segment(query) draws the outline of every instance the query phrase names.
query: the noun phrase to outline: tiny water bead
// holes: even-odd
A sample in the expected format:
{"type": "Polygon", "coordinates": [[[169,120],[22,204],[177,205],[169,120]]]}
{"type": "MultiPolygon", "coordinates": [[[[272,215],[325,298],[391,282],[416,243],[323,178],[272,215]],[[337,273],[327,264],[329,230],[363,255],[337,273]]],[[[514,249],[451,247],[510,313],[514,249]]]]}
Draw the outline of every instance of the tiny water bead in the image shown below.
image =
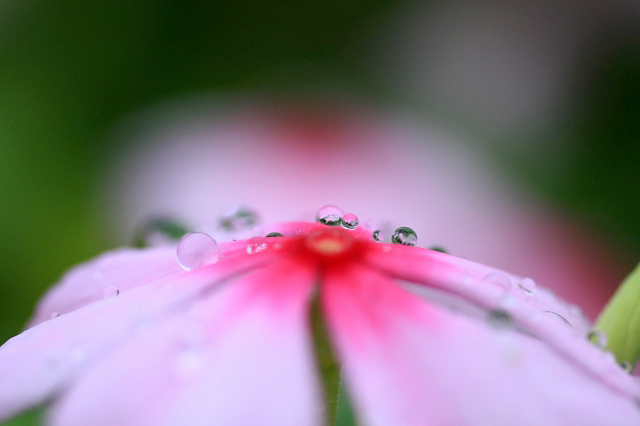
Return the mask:
{"type": "Polygon", "coordinates": [[[237,232],[251,229],[259,223],[259,215],[254,211],[244,207],[240,207],[235,212],[230,215],[220,219],[220,225],[226,232],[237,232]]]}
{"type": "Polygon", "coordinates": [[[278,232],[274,232],[267,234],[266,237],[283,237],[284,235],[278,232]]]}
{"type": "Polygon", "coordinates": [[[633,364],[629,361],[624,361],[620,363],[619,362],[620,367],[627,373],[631,373],[633,369],[633,364]]]}
{"type": "Polygon", "coordinates": [[[355,214],[351,213],[346,213],[342,218],[342,226],[346,229],[347,229],[351,230],[356,229],[359,224],[359,220],[357,216],[355,214]]]}
{"type": "Polygon", "coordinates": [[[608,338],[605,332],[599,329],[593,328],[587,334],[587,338],[592,344],[601,349],[605,347],[608,342],[608,338]]]}
{"type": "Polygon", "coordinates": [[[396,244],[406,245],[411,246],[415,246],[417,243],[417,235],[414,230],[408,227],[398,227],[392,237],[392,242],[396,244]]]}
{"type": "Polygon", "coordinates": [[[531,295],[535,293],[537,289],[536,283],[533,279],[526,277],[521,280],[519,284],[519,287],[528,294],[531,295]]]}
{"type": "Polygon", "coordinates": [[[184,236],[178,245],[176,255],[178,262],[183,269],[187,270],[191,270],[199,267],[217,262],[219,255],[219,250],[216,241],[207,234],[198,232],[188,234],[184,236]]]}
{"type": "Polygon", "coordinates": [[[104,289],[103,294],[104,299],[112,299],[118,296],[120,292],[119,289],[113,286],[109,286],[104,289]]]}
{"type": "Polygon", "coordinates": [[[385,236],[384,232],[381,230],[375,230],[373,233],[373,239],[378,242],[382,242],[384,240],[385,236]]]}
{"type": "Polygon", "coordinates": [[[134,246],[142,248],[180,240],[188,231],[187,227],[175,219],[169,218],[153,218],[145,223],[143,227],[137,232],[134,241],[134,246]]]}
{"type": "Polygon", "coordinates": [[[318,223],[319,222],[325,225],[332,226],[338,226],[341,224],[344,213],[340,208],[334,205],[328,205],[323,207],[318,211],[316,219],[318,223]]]}

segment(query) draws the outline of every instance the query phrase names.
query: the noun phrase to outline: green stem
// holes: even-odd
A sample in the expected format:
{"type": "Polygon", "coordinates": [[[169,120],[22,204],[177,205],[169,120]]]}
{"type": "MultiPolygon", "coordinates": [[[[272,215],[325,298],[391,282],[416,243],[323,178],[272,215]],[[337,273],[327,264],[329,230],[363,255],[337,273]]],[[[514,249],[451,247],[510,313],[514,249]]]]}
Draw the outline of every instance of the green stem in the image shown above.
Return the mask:
{"type": "Polygon", "coordinates": [[[338,398],[340,386],[340,377],[341,371],[340,366],[333,352],[326,327],[322,317],[318,293],[317,291],[312,300],[310,312],[313,340],[318,368],[322,382],[325,399],[326,413],[326,420],[328,425],[334,425],[335,423],[338,404],[338,398]]]}

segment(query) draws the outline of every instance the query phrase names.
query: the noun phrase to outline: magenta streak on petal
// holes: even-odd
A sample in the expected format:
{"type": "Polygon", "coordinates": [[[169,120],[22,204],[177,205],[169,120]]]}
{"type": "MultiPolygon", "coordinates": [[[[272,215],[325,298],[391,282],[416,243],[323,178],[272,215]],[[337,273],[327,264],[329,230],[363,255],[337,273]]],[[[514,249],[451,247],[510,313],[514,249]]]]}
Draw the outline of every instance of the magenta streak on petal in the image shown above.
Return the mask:
{"type": "Polygon", "coordinates": [[[485,324],[434,306],[397,286],[389,276],[361,265],[352,265],[348,268],[328,270],[323,283],[321,299],[332,339],[343,368],[346,387],[363,424],[376,426],[393,425],[447,425],[468,426],[480,423],[494,426],[520,424],[566,425],[571,424],[602,424],[633,425],[640,421],[640,412],[632,400],[612,391],[550,350],[540,341],[516,332],[504,330],[499,332],[485,324]]]}
{"type": "MultiPolygon", "coordinates": [[[[514,291],[508,292],[498,285],[481,280],[488,274],[501,271],[469,261],[433,251],[396,246],[391,246],[391,251],[376,250],[368,252],[366,260],[371,266],[393,277],[436,288],[456,295],[484,309],[502,309],[500,304],[508,295],[517,302],[506,309],[519,327],[539,339],[545,342],[557,353],[616,390],[630,397],[640,398],[640,388],[635,380],[626,373],[603,352],[592,345],[581,335],[554,320],[543,311],[557,312],[567,318],[571,318],[566,308],[545,293],[541,293],[543,297],[525,296],[514,285],[514,291]]],[[[505,273],[515,284],[520,278],[505,273]]]]}
{"type": "Polygon", "coordinates": [[[308,327],[308,303],[316,270],[290,261],[283,261],[255,272],[222,289],[211,297],[199,301],[181,316],[177,316],[116,350],[81,377],[54,407],[51,418],[53,425],[179,425],[318,425],[322,423],[322,401],[315,369],[308,327]]]}
{"type": "Polygon", "coordinates": [[[5,419],[20,411],[45,401],[66,385],[89,365],[119,345],[141,333],[147,328],[180,312],[199,295],[212,289],[218,284],[238,275],[272,262],[275,258],[273,251],[252,256],[237,257],[189,272],[184,271],[172,274],[136,287],[112,299],[101,300],[40,324],[7,341],[0,349],[0,405],[0,419],[5,419]]]}

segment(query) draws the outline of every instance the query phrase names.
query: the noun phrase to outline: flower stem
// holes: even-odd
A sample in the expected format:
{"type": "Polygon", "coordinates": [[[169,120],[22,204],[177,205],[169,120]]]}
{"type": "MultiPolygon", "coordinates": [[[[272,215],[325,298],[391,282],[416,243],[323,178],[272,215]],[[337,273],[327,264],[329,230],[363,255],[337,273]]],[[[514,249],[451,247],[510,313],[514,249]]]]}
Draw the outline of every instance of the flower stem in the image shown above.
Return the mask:
{"type": "Polygon", "coordinates": [[[596,328],[605,332],[608,338],[606,349],[612,351],[619,363],[628,362],[634,367],[640,356],[640,264],[622,283],[612,298],[607,304],[596,322],[596,328]]]}
{"type": "Polygon", "coordinates": [[[326,414],[326,421],[328,425],[334,425],[336,420],[340,382],[341,371],[340,366],[333,352],[326,327],[322,317],[319,298],[317,291],[312,300],[310,312],[311,318],[311,324],[316,360],[322,382],[325,400],[326,414]]]}

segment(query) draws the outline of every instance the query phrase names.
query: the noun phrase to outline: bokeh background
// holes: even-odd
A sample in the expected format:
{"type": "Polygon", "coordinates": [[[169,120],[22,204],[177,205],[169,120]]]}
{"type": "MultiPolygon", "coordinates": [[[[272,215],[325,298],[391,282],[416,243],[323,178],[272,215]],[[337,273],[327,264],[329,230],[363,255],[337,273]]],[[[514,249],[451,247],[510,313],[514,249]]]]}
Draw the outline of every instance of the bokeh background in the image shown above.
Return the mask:
{"type": "MultiPolygon", "coordinates": [[[[356,104],[382,113],[399,110],[428,127],[432,122],[483,158],[483,163],[525,203],[541,204],[578,230],[585,244],[595,245],[594,262],[601,256],[616,264],[608,285],[611,289],[640,258],[640,5],[633,0],[505,1],[408,1],[394,0],[314,1],[186,1],[158,0],[69,2],[7,0],[0,2],[0,278],[0,343],[21,330],[39,296],[70,266],[127,241],[128,227],[116,229],[120,218],[112,210],[114,165],[133,151],[142,138],[123,134],[124,124],[159,105],[170,104],[178,116],[193,112],[193,99],[214,99],[218,111],[228,104],[238,109],[238,99],[258,99],[261,104],[309,105],[356,104]],[[179,110],[183,100],[190,108],[179,110]]],[[[163,114],[152,115],[160,126],[169,119],[165,107],[163,114]]]]}

